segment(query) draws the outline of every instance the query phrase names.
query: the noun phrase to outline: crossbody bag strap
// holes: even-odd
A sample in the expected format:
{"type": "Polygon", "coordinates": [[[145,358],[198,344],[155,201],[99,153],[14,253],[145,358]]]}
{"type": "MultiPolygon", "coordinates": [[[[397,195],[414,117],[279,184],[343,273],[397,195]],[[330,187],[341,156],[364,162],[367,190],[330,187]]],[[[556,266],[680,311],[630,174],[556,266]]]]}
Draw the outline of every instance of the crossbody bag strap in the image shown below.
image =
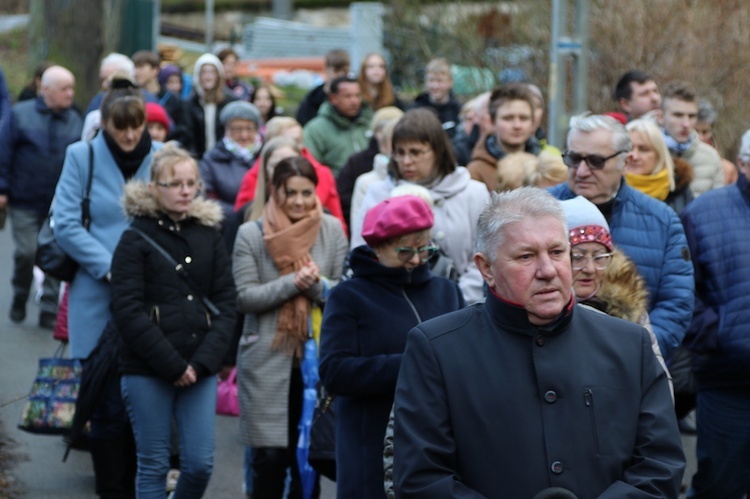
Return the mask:
{"type": "Polygon", "coordinates": [[[200,290],[188,274],[184,266],[176,261],[167,251],[152,238],[140,229],[131,226],[128,230],[135,232],[145,240],[164,257],[177,273],[188,285],[191,289],[199,298],[211,315],[215,317],[220,315],[220,311],[200,290]]]}
{"type": "Polygon", "coordinates": [[[92,143],[88,143],[89,153],[89,163],[87,184],[83,196],[81,203],[82,217],[82,224],[84,229],[88,230],[91,222],[90,205],[90,195],[94,171],[94,155],[92,143]]]}

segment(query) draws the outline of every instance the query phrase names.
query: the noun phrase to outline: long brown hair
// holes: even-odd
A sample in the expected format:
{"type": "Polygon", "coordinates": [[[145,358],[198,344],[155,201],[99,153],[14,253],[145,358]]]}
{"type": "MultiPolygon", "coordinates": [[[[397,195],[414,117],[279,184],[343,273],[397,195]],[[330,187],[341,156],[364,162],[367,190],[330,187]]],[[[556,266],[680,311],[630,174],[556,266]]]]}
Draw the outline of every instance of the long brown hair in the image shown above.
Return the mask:
{"type": "Polygon", "coordinates": [[[358,78],[363,98],[369,105],[373,111],[387,106],[392,105],[396,102],[394,90],[389,74],[387,65],[385,59],[382,55],[373,52],[368,54],[362,61],[358,78]],[[385,76],[382,82],[375,85],[377,93],[374,99],[370,94],[369,90],[372,84],[367,81],[365,72],[367,61],[372,57],[378,57],[383,61],[385,68],[385,76]]]}

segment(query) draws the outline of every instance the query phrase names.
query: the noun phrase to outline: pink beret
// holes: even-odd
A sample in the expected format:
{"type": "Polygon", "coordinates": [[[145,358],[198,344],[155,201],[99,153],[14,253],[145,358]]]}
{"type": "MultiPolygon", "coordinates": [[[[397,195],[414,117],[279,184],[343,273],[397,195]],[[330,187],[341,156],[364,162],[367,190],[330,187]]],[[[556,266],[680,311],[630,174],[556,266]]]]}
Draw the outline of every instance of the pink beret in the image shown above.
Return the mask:
{"type": "Polygon", "coordinates": [[[152,123],[154,122],[162,124],[168,132],[170,128],[170,120],[168,114],[164,108],[158,103],[150,102],[145,104],[146,114],[146,123],[152,123]]]}
{"type": "Polygon", "coordinates": [[[362,236],[369,246],[375,247],[391,239],[408,234],[431,228],[434,222],[434,216],[426,201],[419,197],[410,195],[405,195],[390,198],[376,205],[367,212],[363,224],[362,236]]]}

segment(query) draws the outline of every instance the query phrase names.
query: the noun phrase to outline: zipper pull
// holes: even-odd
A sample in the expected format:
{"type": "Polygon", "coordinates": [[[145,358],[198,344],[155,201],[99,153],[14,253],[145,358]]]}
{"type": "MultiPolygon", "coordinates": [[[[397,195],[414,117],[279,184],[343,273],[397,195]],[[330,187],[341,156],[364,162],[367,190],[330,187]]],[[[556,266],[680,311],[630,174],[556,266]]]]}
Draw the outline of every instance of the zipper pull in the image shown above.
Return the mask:
{"type": "Polygon", "coordinates": [[[591,389],[587,389],[584,393],[584,397],[585,405],[588,407],[592,405],[592,402],[593,394],[591,389]]]}

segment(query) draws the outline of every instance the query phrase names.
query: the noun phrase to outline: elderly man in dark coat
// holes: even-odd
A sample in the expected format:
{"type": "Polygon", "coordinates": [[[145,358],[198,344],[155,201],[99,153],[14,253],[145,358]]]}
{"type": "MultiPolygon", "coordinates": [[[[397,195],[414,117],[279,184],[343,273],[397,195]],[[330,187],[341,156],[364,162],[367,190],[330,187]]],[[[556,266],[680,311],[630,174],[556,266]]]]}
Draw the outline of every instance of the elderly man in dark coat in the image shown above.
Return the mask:
{"type": "Polygon", "coordinates": [[[577,497],[678,498],[685,462],[665,372],[656,360],[647,331],[642,327],[576,305],[571,290],[570,250],[562,208],[548,193],[532,188],[524,188],[499,195],[485,210],[478,221],[476,263],[489,289],[486,302],[423,323],[410,331],[395,395],[394,480],[400,498],[468,498],[495,497],[528,499],[548,488],[564,488],[577,497]]]}
{"type": "MultiPolygon", "coordinates": [[[[83,124],[82,118],[73,106],[75,79],[71,72],[60,66],[51,66],[42,74],[40,95],[34,100],[23,101],[14,105],[7,119],[3,121],[0,130],[0,209],[9,206],[11,224],[15,246],[12,283],[14,295],[9,318],[15,323],[21,323],[26,317],[26,306],[31,288],[38,233],[49,209],[62,168],[67,146],[79,140],[83,124]]],[[[54,327],[57,309],[59,282],[47,277],[44,282],[40,306],[39,326],[50,329],[54,327]]]]}

